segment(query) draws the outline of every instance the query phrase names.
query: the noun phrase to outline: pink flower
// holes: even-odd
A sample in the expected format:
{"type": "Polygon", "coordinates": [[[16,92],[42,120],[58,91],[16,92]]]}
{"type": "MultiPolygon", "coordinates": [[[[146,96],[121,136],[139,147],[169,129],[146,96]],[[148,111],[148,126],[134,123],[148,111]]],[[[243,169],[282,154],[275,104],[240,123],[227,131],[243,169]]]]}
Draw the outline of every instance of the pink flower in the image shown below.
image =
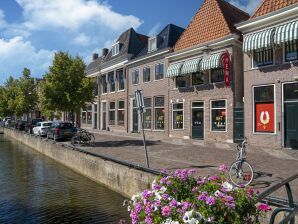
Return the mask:
{"type": "Polygon", "coordinates": [[[228,166],[224,164],[222,164],[219,166],[219,170],[223,172],[227,172],[228,170],[228,166]]]}
{"type": "Polygon", "coordinates": [[[145,219],[145,222],[148,224],[152,224],[153,222],[151,217],[147,215],[145,219]]]}
{"type": "Polygon", "coordinates": [[[166,206],[162,207],[162,215],[166,217],[169,217],[171,214],[171,208],[169,206],[166,206]]]}
{"type": "Polygon", "coordinates": [[[259,204],[257,208],[259,209],[257,210],[264,211],[265,212],[273,210],[266,204],[262,204],[264,203],[260,204],[259,204]]]}
{"type": "Polygon", "coordinates": [[[215,204],[216,202],[216,198],[212,196],[208,196],[205,198],[206,204],[211,206],[215,204]]]}

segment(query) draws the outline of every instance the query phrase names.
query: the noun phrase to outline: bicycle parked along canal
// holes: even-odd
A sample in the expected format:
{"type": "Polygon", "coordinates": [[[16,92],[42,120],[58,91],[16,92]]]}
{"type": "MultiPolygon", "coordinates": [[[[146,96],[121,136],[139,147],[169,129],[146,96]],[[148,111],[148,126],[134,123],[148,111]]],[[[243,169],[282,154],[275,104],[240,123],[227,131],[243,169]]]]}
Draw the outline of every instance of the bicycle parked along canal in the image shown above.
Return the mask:
{"type": "Polygon", "coordinates": [[[77,131],[71,139],[71,144],[74,145],[83,145],[94,146],[95,138],[94,134],[91,133],[84,129],[78,128],[77,131]]]}
{"type": "Polygon", "coordinates": [[[252,181],[254,177],[254,172],[253,168],[250,163],[246,160],[246,149],[248,142],[247,143],[247,138],[245,137],[243,142],[237,145],[237,156],[236,161],[234,161],[231,165],[229,169],[229,177],[232,183],[233,184],[237,187],[244,187],[250,184],[252,181]]]}

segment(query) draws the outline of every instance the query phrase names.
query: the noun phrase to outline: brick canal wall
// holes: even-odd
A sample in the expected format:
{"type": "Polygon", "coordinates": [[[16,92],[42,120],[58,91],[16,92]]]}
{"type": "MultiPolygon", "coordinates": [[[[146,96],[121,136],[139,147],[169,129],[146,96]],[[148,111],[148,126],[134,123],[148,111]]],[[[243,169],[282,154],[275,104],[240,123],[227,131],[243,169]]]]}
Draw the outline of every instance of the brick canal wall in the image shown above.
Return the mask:
{"type": "Polygon", "coordinates": [[[97,156],[83,151],[83,150],[60,143],[54,143],[53,141],[23,133],[12,129],[5,129],[4,131],[5,135],[18,141],[53,159],[79,173],[97,182],[102,184],[126,197],[130,197],[135,194],[149,187],[156,175],[153,171],[147,170],[142,170],[142,168],[134,167],[126,163],[121,164],[121,161],[117,161],[110,158],[97,156]]]}

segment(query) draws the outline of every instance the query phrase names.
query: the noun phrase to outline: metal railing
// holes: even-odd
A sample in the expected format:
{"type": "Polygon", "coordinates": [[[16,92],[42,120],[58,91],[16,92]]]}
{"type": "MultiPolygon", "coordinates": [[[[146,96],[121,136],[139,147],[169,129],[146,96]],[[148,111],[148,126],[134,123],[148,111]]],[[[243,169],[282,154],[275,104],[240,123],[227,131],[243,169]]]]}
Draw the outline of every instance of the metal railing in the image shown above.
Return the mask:
{"type": "Polygon", "coordinates": [[[275,224],[275,220],[277,215],[281,213],[287,213],[287,214],[280,222],[279,220],[279,224],[285,224],[289,223],[291,224],[295,224],[295,217],[298,213],[298,204],[294,202],[292,191],[289,183],[297,179],[298,179],[298,173],[286,179],[281,182],[274,185],[267,190],[258,195],[258,201],[267,203],[270,205],[277,207],[272,213],[270,219],[270,224],[275,224]],[[271,194],[275,192],[282,187],[285,187],[287,195],[287,200],[282,199],[270,196],[271,194]]]}

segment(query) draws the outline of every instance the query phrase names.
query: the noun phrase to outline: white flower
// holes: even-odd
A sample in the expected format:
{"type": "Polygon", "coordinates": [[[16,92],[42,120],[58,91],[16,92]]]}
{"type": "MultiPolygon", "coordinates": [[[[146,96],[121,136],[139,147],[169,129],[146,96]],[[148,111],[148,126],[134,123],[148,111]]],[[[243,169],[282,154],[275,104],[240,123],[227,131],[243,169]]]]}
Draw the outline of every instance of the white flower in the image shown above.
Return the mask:
{"type": "Polygon", "coordinates": [[[127,210],[128,212],[131,211],[131,206],[127,206],[127,210]]]}
{"type": "Polygon", "coordinates": [[[179,224],[179,222],[178,221],[174,221],[169,218],[170,219],[168,219],[161,223],[162,224],[179,224]]]}
{"type": "Polygon", "coordinates": [[[163,186],[162,188],[161,186],[160,192],[163,193],[167,190],[167,188],[163,186]]]}
{"type": "Polygon", "coordinates": [[[161,200],[162,198],[161,194],[159,192],[155,192],[155,202],[157,200],[161,200]]]}
{"type": "Polygon", "coordinates": [[[197,224],[201,221],[199,220],[202,220],[202,215],[198,212],[194,212],[196,211],[193,210],[185,212],[185,215],[184,213],[183,219],[184,223],[191,224],[197,224]]]}
{"type": "Polygon", "coordinates": [[[226,182],[225,182],[221,185],[228,191],[232,191],[234,188],[230,183],[226,182]]]}

